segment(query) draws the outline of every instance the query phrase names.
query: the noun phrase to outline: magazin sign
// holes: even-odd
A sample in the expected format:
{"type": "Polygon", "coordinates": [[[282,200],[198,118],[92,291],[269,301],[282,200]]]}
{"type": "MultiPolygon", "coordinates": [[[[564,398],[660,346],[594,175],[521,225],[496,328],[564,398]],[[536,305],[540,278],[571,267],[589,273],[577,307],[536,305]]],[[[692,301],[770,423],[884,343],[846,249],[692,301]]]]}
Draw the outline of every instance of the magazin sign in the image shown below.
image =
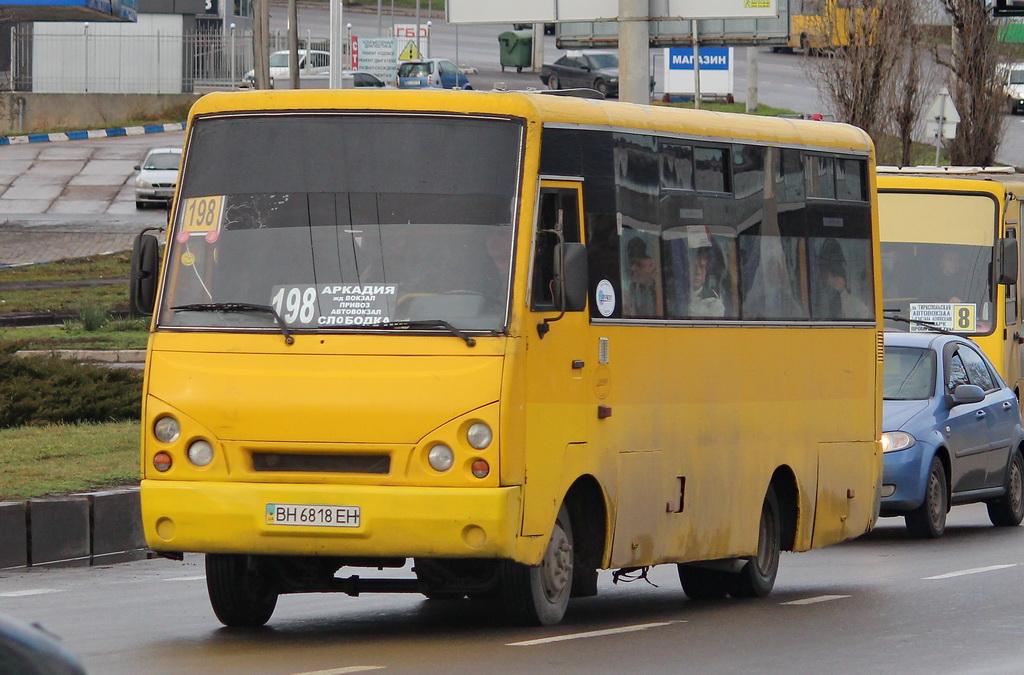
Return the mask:
{"type": "MultiPolygon", "coordinates": [[[[726,47],[705,47],[699,49],[699,63],[701,71],[710,70],[728,71],[731,67],[730,58],[730,49],[726,47]]],[[[694,70],[693,50],[688,48],[670,48],[669,53],[668,69],[673,70],[694,70]]]]}
{"type": "MultiPolygon", "coordinates": [[[[732,47],[701,47],[698,51],[699,58],[700,88],[702,96],[724,97],[734,93],[732,47]]],[[[693,48],[666,48],[664,57],[663,76],[664,92],[670,94],[688,95],[696,93],[693,48]]]]}

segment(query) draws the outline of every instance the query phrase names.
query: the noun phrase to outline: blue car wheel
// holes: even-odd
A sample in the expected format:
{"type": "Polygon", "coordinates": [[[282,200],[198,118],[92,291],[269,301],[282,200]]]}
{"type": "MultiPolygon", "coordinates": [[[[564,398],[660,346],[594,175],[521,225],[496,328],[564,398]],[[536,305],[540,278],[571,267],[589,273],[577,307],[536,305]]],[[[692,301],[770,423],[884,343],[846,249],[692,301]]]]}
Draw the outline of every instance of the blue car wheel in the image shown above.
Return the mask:
{"type": "Polygon", "coordinates": [[[948,507],[948,498],[946,474],[942,462],[937,456],[932,460],[925,488],[925,495],[923,503],[916,509],[905,515],[906,526],[912,535],[919,538],[940,538],[944,532],[948,507]]]}

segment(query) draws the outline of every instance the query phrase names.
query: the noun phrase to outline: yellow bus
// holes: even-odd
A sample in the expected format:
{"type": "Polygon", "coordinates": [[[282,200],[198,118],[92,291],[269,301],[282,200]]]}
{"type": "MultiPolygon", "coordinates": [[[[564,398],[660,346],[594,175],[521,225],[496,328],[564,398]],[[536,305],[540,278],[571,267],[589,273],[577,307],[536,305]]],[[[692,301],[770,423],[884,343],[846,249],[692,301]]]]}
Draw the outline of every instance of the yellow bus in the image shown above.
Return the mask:
{"type": "Polygon", "coordinates": [[[871,528],[879,512],[882,322],[872,143],[852,126],[674,109],[528,92],[350,91],[220,92],[202,97],[190,111],[181,174],[158,284],[155,236],[140,235],[133,256],[132,303],[154,314],[146,364],[141,459],[142,516],[148,546],[166,555],[205,552],[208,591],[216,615],[227,626],[268,622],[280,594],[304,592],[417,592],[433,597],[490,599],[514,622],[548,626],[561,620],[570,598],[596,595],[600,568],[643,575],[654,564],[677,564],[683,591],[692,598],[761,597],[772,591],[782,550],[803,551],[857,537],[871,528]],[[384,572],[346,575],[364,566],[384,572]]]}
{"type": "Polygon", "coordinates": [[[851,21],[863,16],[863,10],[854,10],[855,14],[851,15],[851,0],[789,0],[790,18],[790,37],[788,45],[789,50],[801,49],[808,55],[824,52],[830,52],[835,49],[848,46],[850,42],[851,21]]]}
{"type": "Polygon", "coordinates": [[[994,364],[1004,380],[1019,396],[1022,388],[1021,361],[1021,315],[1016,283],[1018,275],[1018,235],[1021,214],[1020,201],[1024,194],[1024,178],[1007,167],[878,167],[880,237],[882,241],[884,305],[887,330],[932,330],[936,327],[973,338],[994,364]]]}

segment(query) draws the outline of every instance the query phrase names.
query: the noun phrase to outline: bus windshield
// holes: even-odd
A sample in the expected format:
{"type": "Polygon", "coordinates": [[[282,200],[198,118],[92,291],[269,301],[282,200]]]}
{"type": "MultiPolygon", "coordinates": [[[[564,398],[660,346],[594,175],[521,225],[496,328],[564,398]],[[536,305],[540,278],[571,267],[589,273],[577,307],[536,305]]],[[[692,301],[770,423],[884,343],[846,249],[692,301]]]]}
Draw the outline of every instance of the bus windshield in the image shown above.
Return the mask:
{"type": "Polygon", "coordinates": [[[882,245],[884,308],[887,314],[913,320],[909,322],[887,320],[886,328],[890,330],[917,331],[930,330],[921,320],[958,333],[987,335],[992,329],[993,295],[992,275],[993,271],[995,206],[991,199],[969,195],[950,196],[929,194],[926,200],[909,193],[882,193],[879,198],[882,245]]]}
{"type": "Polygon", "coordinates": [[[520,127],[502,119],[456,124],[442,118],[391,118],[385,131],[378,118],[340,115],[220,119],[198,122],[194,133],[208,136],[187,158],[169,257],[165,297],[158,324],[169,327],[275,329],[274,313],[203,311],[226,303],[270,306],[290,329],[332,330],[405,321],[444,321],[461,330],[503,331],[506,321],[511,273],[514,205],[518,189],[520,127]]]}

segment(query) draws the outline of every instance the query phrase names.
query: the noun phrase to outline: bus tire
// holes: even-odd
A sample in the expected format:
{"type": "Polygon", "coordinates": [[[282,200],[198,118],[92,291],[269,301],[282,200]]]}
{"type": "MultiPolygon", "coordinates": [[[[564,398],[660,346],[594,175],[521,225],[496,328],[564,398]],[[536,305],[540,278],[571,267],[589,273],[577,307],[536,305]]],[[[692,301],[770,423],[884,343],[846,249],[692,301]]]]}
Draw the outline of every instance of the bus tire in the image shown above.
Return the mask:
{"type": "Polygon", "coordinates": [[[726,576],[730,595],[735,598],[746,598],[765,597],[772,591],[777,575],[781,550],[781,529],[780,511],[774,487],[770,485],[764,499],[760,518],[757,554],[747,560],[739,572],[730,573],[726,576]]]}
{"type": "Polygon", "coordinates": [[[212,607],[217,617],[226,627],[258,627],[267,623],[275,608],[279,594],[273,582],[252,556],[231,554],[206,554],[206,576],[208,591],[212,607]]]}
{"type": "Polygon", "coordinates": [[[704,568],[695,565],[680,563],[677,567],[677,571],[684,594],[691,600],[715,600],[724,599],[728,594],[729,589],[726,579],[726,573],[719,570],[704,568]]]}
{"type": "Polygon", "coordinates": [[[1014,451],[1008,468],[1006,480],[1006,493],[998,499],[987,503],[988,514],[993,525],[997,526],[1014,527],[1019,525],[1024,519],[1024,459],[1019,451],[1014,451]]]}
{"type": "Polygon", "coordinates": [[[511,561],[503,561],[500,582],[500,601],[504,612],[509,621],[521,625],[549,626],[558,624],[565,614],[572,589],[573,573],[573,535],[568,511],[563,504],[558,514],[551,537],[540,565],[529,566],[511,561]]]}
{"type": "Polygon", "coordinates": [[[918,538],[939,538],[944,533],[948,508],[946,481],[946,476],[941,460],[937,457],[933,457],[926,484],[924,500],[919,507],[905,515],[906,526],[911,535],[918,538]]]}

